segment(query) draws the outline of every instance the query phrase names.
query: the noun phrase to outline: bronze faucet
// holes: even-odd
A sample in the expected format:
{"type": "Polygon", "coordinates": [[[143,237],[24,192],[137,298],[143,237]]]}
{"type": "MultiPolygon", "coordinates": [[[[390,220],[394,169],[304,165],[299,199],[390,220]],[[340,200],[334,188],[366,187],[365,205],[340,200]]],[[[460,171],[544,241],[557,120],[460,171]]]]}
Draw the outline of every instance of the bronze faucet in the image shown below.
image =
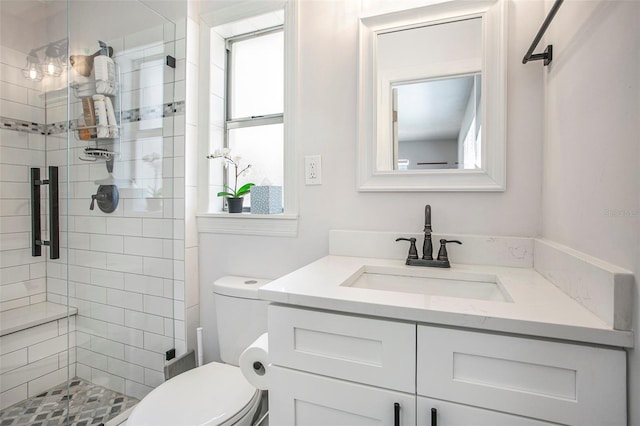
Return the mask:
{"type": "Polygon", "coordinates": [[[437,259],[433,260],[432,232],[431,217],[431,206],[427,204],[425,207],[425,223],[424,230],[423,253],[422,258],[418,257],[415,238],[397,238],[396,241],[410,241],[410,246],[409,253],[406,260],[406,265],[432,267],[449,268],[450,264],[446,247],[446,243],[453,243],[462,244],[462,242],[455,240],[440,239],[440,247],[437,259]]]}

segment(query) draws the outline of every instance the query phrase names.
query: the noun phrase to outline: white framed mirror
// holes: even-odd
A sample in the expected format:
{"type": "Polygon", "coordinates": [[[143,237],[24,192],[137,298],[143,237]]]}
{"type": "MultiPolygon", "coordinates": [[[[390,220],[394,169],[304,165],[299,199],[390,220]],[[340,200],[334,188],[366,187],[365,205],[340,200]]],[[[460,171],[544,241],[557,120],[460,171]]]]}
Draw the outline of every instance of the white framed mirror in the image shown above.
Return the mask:
{"type": "Polygon", "coordinates": [[[506,0],[482,0],[474,1],[454,0],[442,2],[431,2],[427,6],[377,15],[361,17],[359,29],[359,156],[358,187],[360,191],[504,191],[506,180],[506,0]]]}

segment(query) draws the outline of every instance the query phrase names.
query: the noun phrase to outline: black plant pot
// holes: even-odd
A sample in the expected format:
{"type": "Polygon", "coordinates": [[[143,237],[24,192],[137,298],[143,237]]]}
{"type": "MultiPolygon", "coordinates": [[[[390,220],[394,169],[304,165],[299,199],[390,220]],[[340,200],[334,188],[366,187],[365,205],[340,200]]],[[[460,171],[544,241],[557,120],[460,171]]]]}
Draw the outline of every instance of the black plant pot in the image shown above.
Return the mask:
{"type": "Polygon", "coordinates": [[[227,198],[228,209],[229,213],[241,213],[243,209],[243,197],[227,197],[226,200],[227,198]]]}

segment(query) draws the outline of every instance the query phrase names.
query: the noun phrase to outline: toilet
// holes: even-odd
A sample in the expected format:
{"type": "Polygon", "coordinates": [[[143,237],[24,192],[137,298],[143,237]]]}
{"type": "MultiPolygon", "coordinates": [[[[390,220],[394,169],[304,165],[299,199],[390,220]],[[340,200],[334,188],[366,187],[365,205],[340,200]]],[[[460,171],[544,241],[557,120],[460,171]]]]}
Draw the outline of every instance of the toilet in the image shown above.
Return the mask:
{"type": "Polygon", "coordinates": [[[216,316],[201,315],[202,320],[212,324],[201,324],[206,339],[207,330],[212,330],[215,326],[212,319],[216,320],[221,360],[225,363],[211,362],[183,373],[167,381],[149,393],[135,408],[127,419],[127,426],[159,425],[204,426],[250,426],[255,417],[260,411],[262,392],[249,384],[242,374],[238,365],[240,354],[262,334],[266,332],[267,318],[267,302],[258,299],[257,290],[269,280],[233,276],[226,276],[213,283],[213,290],[206,300],[201,300],[201,308],[205,314],[215,310],[216,316]]]}

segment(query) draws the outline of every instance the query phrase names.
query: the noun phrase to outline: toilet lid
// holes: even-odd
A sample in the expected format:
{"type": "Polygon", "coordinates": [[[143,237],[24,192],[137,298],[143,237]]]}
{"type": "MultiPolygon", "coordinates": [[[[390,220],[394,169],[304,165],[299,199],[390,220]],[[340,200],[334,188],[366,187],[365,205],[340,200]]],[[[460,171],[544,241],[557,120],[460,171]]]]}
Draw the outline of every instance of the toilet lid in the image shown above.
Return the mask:
{"type": "Polygon", "coordinates": [[[203,366],[190,370],[175,377],[159,386],[151,392],[138,404],[127,420],[127,425],[220,425],[232,418],[250,404],[258,390],[247,382],[238,367],[219,363],[213,362],[203,366]]]}

